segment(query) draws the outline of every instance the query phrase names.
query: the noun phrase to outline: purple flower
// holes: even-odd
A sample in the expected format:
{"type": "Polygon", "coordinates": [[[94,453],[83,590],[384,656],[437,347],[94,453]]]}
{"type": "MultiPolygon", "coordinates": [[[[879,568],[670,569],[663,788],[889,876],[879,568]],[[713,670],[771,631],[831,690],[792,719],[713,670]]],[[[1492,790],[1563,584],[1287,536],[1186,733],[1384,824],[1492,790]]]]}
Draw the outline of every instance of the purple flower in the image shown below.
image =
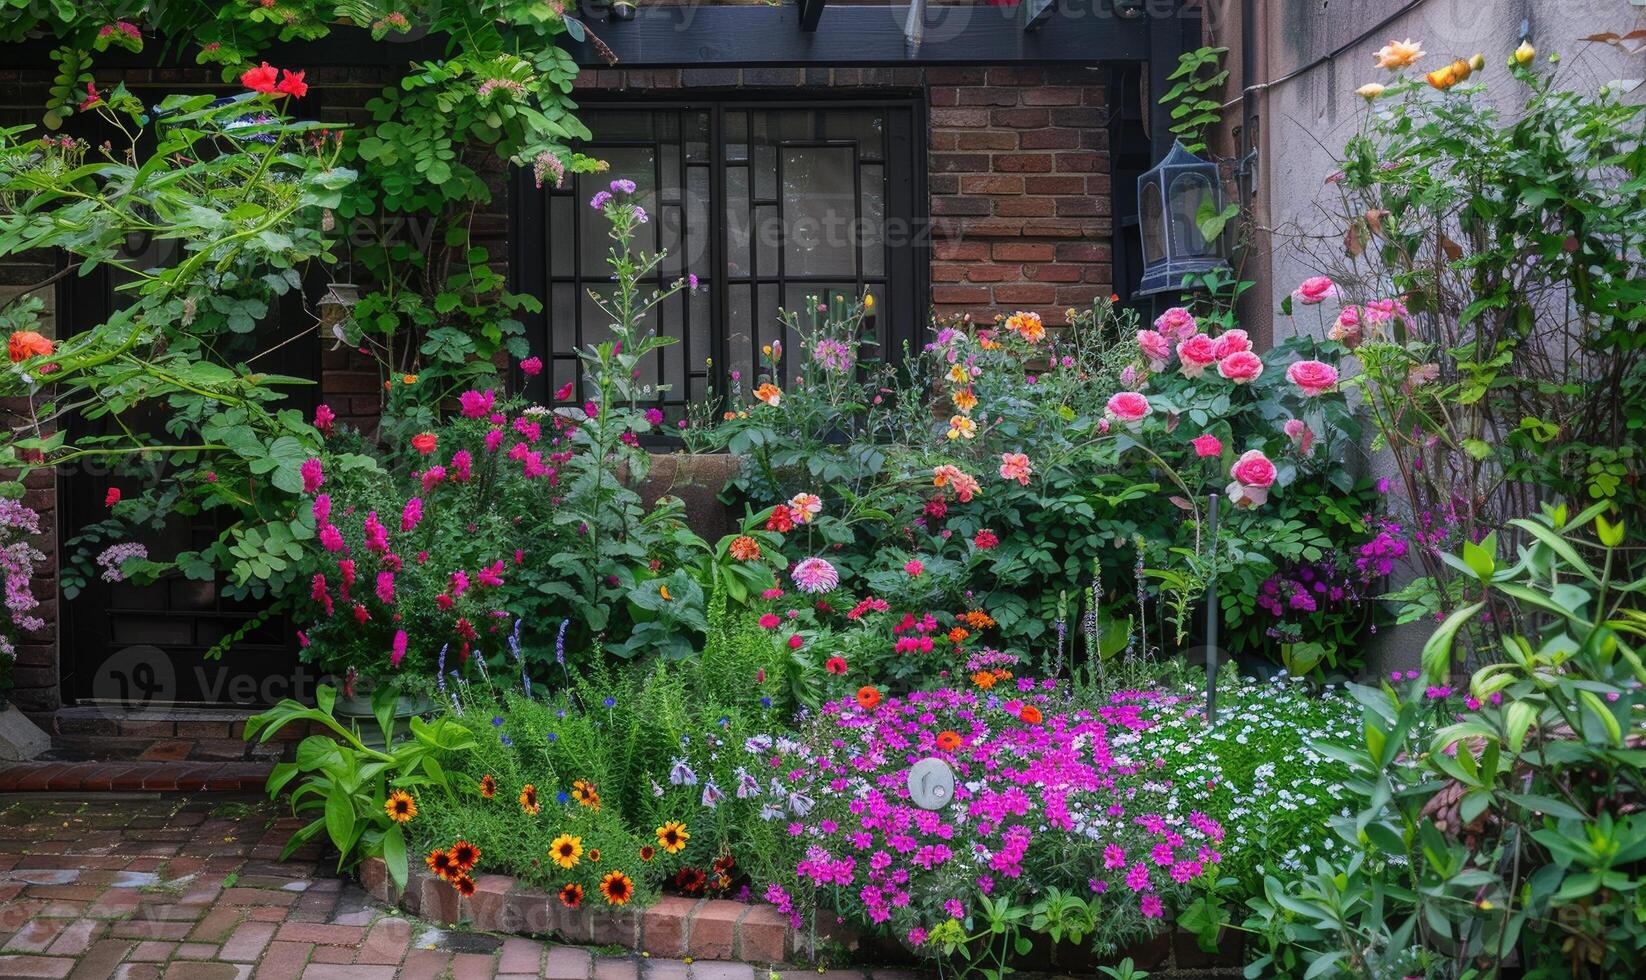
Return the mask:
{"type": "Polygon", "coordinates": [[[595,194],[590,201],[590,207],[596,210],[600,210],[612,199],[612,195],[606,191],[602,191],[595,194]]]}
{"type": "Polygon", "coordinates": [[[631,194],[635,192],[636,188],[636,184],[632,180],[625,178],[619,178],[614,180],[610,184],[610,189],[612,193],[620,193],[631,194]]]}

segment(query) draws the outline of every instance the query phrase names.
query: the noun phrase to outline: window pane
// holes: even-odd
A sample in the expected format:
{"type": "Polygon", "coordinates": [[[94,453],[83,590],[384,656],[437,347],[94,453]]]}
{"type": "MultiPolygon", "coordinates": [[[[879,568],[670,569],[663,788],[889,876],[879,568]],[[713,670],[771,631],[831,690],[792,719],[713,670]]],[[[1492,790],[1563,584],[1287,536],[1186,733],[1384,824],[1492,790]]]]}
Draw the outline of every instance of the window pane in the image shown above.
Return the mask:
{"type": "MultiPolygon", "coordinates": [[[[651,147],[604,147],[594,146],[585,151],[610,162],[607,174],[578,174],[576,200],[585,207],[594,194],[607,188],[612,180],[623,177],[633,180],[637,188],[633,199],[650,213],[657,212],[656,173],[656,153],[651,147]]],[[[607,236],[605,220],[591,210],[585,221],[587,227],[582,237],[580,256],[583,276],[605,278],[609,275],[604,261],[612,242],[607,236]]],[[[654,252],[658,246],[655,223],[640,228],[635,240],[636,247],[654,252]]]]}
{"type": "Polygon", "coordinates": [[[857,249],[852,236],[857,212],[853,151],[847,147],[785,148],[783,159],[783,193],[785,274],[793,276],[837,275],[852,276],[857,275],[857,249]]]}

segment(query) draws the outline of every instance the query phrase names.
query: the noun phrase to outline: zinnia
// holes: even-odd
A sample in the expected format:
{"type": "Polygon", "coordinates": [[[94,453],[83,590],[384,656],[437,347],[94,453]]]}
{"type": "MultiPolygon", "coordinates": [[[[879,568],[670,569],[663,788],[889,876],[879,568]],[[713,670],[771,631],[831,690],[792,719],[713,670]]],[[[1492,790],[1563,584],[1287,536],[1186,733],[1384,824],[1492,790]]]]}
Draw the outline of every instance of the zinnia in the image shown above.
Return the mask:
{"type": "Polygon", "coordinates": [[[960,415],[951,416],[947,433],[947,438],[951,440],[960,439],[973,439],[976,434],[976,423],[970,418],[960,415]]]}
{"type": "Polygon", "coordinates": [[[1338,381],[1338,373],[1332,366],[1316,360],[1303,360],[1290,365],[1287,371],[1287,378],[1300,389],[1305,397],[1316,397],[1331,389],[1338,381]]]}
{"type": "Polygon", "coordinates": [[[800,591],[811,594],[827,592],[835,588],[839,582],[839,577],[835,568],[827,561],[819,557],[809,557],[797,563],[791,571],[791,577],[800,591]]]}
{"type": "Polygon", "coordinates": [[[429,455],[437,449],[438,439],[434,433],[424,432],[411,437],[410,443],[415,450],[422,455],[429,455]]]}
{"type": "Polygon", "coordinates": [[[809,493],[801,493],[796,495],[789,501],[788,505],[792,519],[797,523],[804,524],[810,523],[822,510],[823,502],[819,496],[809,493]]]}
{"type": "Polygon", "coordinates": [[[872,710],[880,703],[882,696],[878,688],[871,686],[864,686],[859,689],[856,695],[856,700],[859,706],[865,710],[872,710]]]}
{"type": "Polygon", "coordinates": [[[728,551],[732,558],[742,561],[749,561],[759,559],[761,555],[760,545],[756,539],[747,535],[739,535],[730,542],[728,551]]]}
{"type": "Polygon", "coordinates": [[[1016,480],[1022,486],[1028,485],[1032,471],[1032,465],[1027,455],[1022,453],[1003,453],[999,473],[1003,479],[1016,480]]]}

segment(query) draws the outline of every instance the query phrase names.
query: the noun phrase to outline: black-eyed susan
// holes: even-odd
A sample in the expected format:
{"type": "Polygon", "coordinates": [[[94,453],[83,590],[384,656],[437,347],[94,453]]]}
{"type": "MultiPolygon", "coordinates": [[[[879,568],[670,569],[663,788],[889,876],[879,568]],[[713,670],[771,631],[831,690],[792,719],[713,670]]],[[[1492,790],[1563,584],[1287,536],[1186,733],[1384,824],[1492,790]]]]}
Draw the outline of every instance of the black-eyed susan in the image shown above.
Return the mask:
{"type": "Polygon", "coordinates": [[[600,797],[596,787],[592,782],[581,780],[574,781],[571,792],[573,799],[580,805],[588,807],[597,812],[600,807],[600,797]]]}
{"type": "Polygon", "coordinates": [[[674,854],[684,850],[690,837],[686,827],[681,821],[670,821],[657,828],[655,832],[660,846],[666,853],[674,854]]]}
{"type": "Polygon", "coordinates": [[[648,862],[652,860],[656,852],[655,848],[649,845],[644,845],[639,848],[639,857],[644,862],[648,862]]]}
{"type": "Polygon", "coordinates": [[[489,800],[495,797],[497,789],[497,784],[494,778],[489,774],[482,776],[479,782],[479,787],[482,797],[489,800]]]}
{"type": "Polygon", "coordinates": [[[558,893],[559,900],[567,907],[574,909],[580,907],[584,897],[584,889],[582,885],[577,883],[568,883],[561,888],[558,893]]]}
{"type": "Polygon", "coordinates": [[[591,863],[599,863],[601,859],[601,853],[599,848],[590,848],[587,853],[588,859],[591,863]]]}
{"type": "Polygon", "coordinates": [[[583,853],[581,838],[566,834],[562,834],[551,842],[549,853],[550,858],[562,869],[569,869],[575,866],[581,858],[583,853]]]}
{"type": "Polygon", "coordinates": [[[424,859],[431,872],[443,879],[448,879],[454,871],[454,864],[449,852],[443,850],[435,849],[424,859]]]}
{"type": "Polygon", "coordinates": [[[526,814],[534,816],[540,812],[540,805],[537,792],[534,785],[526,784],[519,795],[519,805],[526,814]]]}
{"type": "Polygon", "coordinates": [[[464,840],[459,840],[450,847],[449,855],[453,864],[462,872],[467,872],[473,869],[478,862],[481,852],[479,848],[464,840]]]}
{"type": "Polygon", "coordinates": [[[623,871],[613,871],[606,874],[602,879],[600,886],[601,894],[609,905],[620,906],[627,903],[632,899],[634,892],[632,881],[623,871]]]}
{"type": "Polygon", "coordinates": [[[452,885],[461,897],[470,897],[476,892],[476,886],[472,876],[460,873],[451,878],[452,885]]]}
{"type": "Polygon", "coordinates": [[[398,789],[391,792],[384,804],[385,813],[393,820],[404,825],[417,815],[417,808],[415,800],[410,793],[398,789]]]}

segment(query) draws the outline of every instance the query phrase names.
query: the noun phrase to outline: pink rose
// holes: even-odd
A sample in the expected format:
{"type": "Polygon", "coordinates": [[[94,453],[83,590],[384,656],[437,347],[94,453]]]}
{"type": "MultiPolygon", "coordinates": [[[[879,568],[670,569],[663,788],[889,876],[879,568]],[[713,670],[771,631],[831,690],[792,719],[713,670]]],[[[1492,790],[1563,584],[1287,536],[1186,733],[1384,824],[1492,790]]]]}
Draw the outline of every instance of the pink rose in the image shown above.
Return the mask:
{"type": "Polygon", "coordinates": [[[1409,311],[1399,299],[1389,298],[1370,301],[1365,306],[1363,311],[1365,324],[1369,326],[1375,326],[1398,319],[1405,321],[1409,320],[1409,311]]]}
{"type": "Polygon", "coordinates": [[[1334,282],[1328,276],[1316,276],[1303,281],[1293,293],[1294,301],[1303,305],[1317,305],[1338,295],[1338,291],[1334,282]]]}
{"type": "Polygon", "coordinates": [[[1157,330],[1142,330],[1137,332],[1136,339],[1143,354],[1151,361],[1151,371],[1161,371],[1171,356],[1172,348],[1169,339],[1157,330]]]}
{"type": "Polygon", "coordinates": [[[1176,349],[1181,362],[1180,372],[1184,377],[1191,378],[1199,377],[1207,367],[1216,362],[1215,343],[1209,336],[1197,333],[1180,342],[1176,349]]]}
{"type": "Polygon", "coordinates": [[[1151,409],[1146,397],[1136,392],[1125,391],[1114,394],[1107,402],[1107,411],[1110,416],[1125,422],[1136,422],[1148,416],[1151,409]]]}
{"type": "Polygon", "coordinates": [[[1311,452],[1314,435],[1312,430],[1304,421],[1294,418],[1284,422],[1283,430],[1295,447],[1301,454],[1307,456],[1311,452]]]}
{"type": "Polygon", "coordinates": [[[912,559],[905,563],[904,568],[905,572],[912,577],[917,577],[924,573],[925,568],[922,562],[918,559],[912,559]]]}
{"type": "Polygon", "coordinates": [[[1220,360],[1238,352],[1249,351],[1253,348],[1246,331],[1239,329],[1232,329],[1217,337],[1215,345],[1215,356],[1220,360]]]}
{"type": "Polygon", "coordinates": [[[1221,376],[1238,384],[1250,382],[1259,377],[1263,369],[1263,364],[1260,358],[1249,351],[1240,351],[1218,361],[1218,372],[1221,376]]]}
{"type": "Polygon", "coordinates": [[[1261,450],[1249,450],[1241,455],[1232,466],[1230,472],[1232,477],[1244,486],[1265,489],[1273,485],[1277,475],[1276,467],[1261,450]]]}
{"type": "Polygon", "coordinates": [[[1287,378],[1300,389],[1305,397],[1317,397],[1332,388],[1338,381],[1338,374],[1335,368],[1322,362],[1313,360],[1303,360],[1290,365],[1287,371],[1287,378]]]}
{"type": "Polygon", "coordinates": [[[1185,308],[1175,307],[1166,311],[1153,322],[1154,329],[1170,339],[1186,339],[1195,334],[1198,328],[1194,317],[1185,308]]]}
{"type": "Polygon", "coordinates": [[[1352,350],[1359,345],[1362,336],[1360,308],[1354,305],[1343,306],[1327,333],[1327,338],[1340,342],[1352,350]]]}
{"type": "Polygon", "coordinates": [[[1191,443],[1198,458],[1218,457],[1223,449],[1221,441],[1214,435],[1207,433],[1192,439],[1191,443]]]}
{"type": "Polygon", "coordinates": [[[1250,450],[1240,456],[1231,468],[1231,476],[1235,479],[1226,487],[1226,494],[1238,509],[1259,506],[1266,502],[1268,491],[1275,481],[1277,473],[1273,463],[1259,450],[1250,450]]]}

